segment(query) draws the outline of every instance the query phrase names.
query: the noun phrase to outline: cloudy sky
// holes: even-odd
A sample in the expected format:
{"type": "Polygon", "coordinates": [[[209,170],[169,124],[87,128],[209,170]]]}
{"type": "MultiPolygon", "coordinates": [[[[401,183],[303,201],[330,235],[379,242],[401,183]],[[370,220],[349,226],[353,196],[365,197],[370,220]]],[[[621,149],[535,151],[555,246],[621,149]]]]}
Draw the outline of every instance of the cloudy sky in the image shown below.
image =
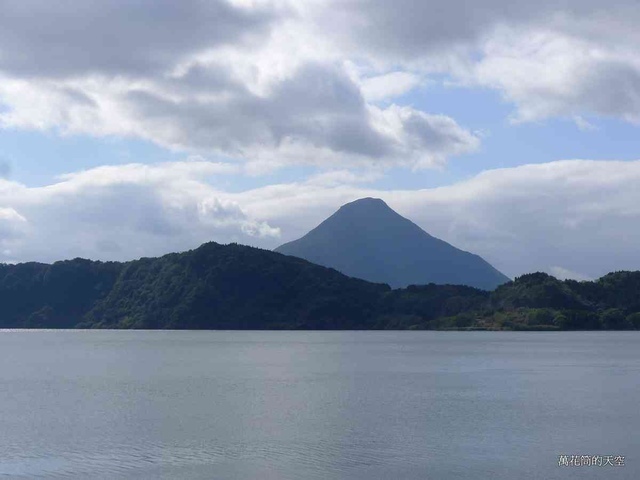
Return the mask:
{"type": "Polygon", "coordinates": [[[78,257],[107,260],[124,260],[193,248],[206,241],[235,242],[270,248],[303,235],[344,203],[365,196],[378,197],[434,235],[462,248],[480,254],[508,276],[543,270],[562,278],[596,278],[612,270],[640,269],[640,34],[640,4],[635,0],[455,0],[439,1],[403,0],[126,0],[0,0],[0,262],[45,261],[78,257]]]}

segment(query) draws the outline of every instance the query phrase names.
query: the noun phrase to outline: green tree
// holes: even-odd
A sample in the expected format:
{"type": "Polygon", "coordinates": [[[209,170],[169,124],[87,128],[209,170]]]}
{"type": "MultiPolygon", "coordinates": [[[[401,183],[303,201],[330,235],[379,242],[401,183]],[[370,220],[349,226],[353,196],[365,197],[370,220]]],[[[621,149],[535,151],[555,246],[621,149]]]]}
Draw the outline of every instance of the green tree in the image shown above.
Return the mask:
{"type": "Polygon", "coordinates": [[[640,312],[636,312],[627,316],[626,321],[636,330],[640,330],[640,312]]]}
{"type": "Polygon", "coordinates": [[[627,318],[623,310],[615,308],[604,311],[600,316],[603,327],[608,330],[628,330],[633,329],[633,325],[627,318]]]}

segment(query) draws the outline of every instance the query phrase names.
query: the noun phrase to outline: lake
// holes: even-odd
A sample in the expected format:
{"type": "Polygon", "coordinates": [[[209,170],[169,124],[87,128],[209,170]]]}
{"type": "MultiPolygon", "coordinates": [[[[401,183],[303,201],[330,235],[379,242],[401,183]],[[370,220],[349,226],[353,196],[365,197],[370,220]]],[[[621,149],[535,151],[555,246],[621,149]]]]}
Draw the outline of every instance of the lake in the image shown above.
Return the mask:
{"type": "Polygon", "coordinates": [[[0,331],[0,478],[158,479],[404,479],[621,479],[640,479],[640,332],[274,332],[184,331],[6,331],[0,331]],[[624,466],[559,466],[559,455],[624,456],[624,466]]]}

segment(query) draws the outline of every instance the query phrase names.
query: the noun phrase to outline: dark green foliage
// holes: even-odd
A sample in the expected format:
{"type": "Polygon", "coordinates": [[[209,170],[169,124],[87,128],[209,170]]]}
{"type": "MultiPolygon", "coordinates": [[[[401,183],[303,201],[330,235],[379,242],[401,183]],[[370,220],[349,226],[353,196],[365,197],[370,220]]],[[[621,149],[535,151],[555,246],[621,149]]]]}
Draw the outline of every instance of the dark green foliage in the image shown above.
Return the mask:
{"type": "Polygon", "coordinates": [[[314,265],[306,261],[236,244],[224,246],[210,242],[193,251],[170,255],[157,259],[145,259],[126,265],[110,294],[100,301],[86,316],[86,325],[127,328],[244,329],[281,328],[315,329],[366,328],[375,311],[377,298],[390,287],[349,278],[334,270],[314,265]]]}
{"type": "Polygon", "coordinates": [[[627,316],[627,322],[636,330],[640,330],[640,312],[636,312],[631,314],[627,316]]]}
{"type": "Polygon", "coordinates": [[[335,270],[313,264],[301,259],[246,246],[208,243],[193,251],[124,263],[107,263],[78,259],[48,265],[33,263],[0,266],[0,328],[56,328],[241,329],[388,329],[525,330],[640,330],[640,272],[615,272],[593,282],[560,281],[543,273],[524,275],[492,292],[459,285],[422,285],[393,290],[388,286],[348,277],[335,270]]]}
{"type": "Polygon", "coordinates": [[[0,265],[0,324],[3,328],[26,327],[68,328],[75,326],[96,301],[110,291],[122,268],[122,264],[97,262],[81,259],[76,259],[47,265],[35,263],[12,265],[0,265]]]}
{"type": "Polygon", "coordinates": [[[513,281],[498,287],[491,296],[493,307],[497,309],[515,309],[523,307],[530,308],[571,309],[590,309],[589,303],[572,290],[569,285],[547,274],[538,272],[521,276],[513,281]]]}
{"type": "Polygon", "coordinates": [[[440,285],[431,284],[423,286],[410,286],[405,289],[393,290],[385,295],[381,303],[382,314],[389,316],[397,315],[401,311],[403,315],[410,315],[421,320],[417,324],[425,328],[433,328],[430,322],[438,318],[455,316],[461,314],[471,317],[470,311],[481,309],[489,298],[489,292],[470,287],[457,285],[440,285]]]}
{"type": "Polygon", "coordinates": [[[626,314],[623,310],[616,308],[610,308],[601,313],[600,318],[601,325],[604,329],[613,330],[630,330],[634,329],[632,322],[628,319],[626,314]]]}
{"type": "Polygon", "coordinates": [[[582,282],[568,281],[567,284],[584,298],[590,302],[596,304],[600,309],[613,308],[618,308],[630,312],[635,312],[640,311],[640,272],[621,271],[608,274],[602,277],[595,282],[582,282]]]}

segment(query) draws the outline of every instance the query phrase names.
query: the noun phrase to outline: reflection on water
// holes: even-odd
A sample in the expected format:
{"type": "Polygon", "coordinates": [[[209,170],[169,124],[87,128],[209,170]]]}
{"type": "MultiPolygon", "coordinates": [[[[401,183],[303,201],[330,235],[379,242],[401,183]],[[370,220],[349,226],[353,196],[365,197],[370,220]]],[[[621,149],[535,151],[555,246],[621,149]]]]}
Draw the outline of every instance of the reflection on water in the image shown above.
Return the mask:
{"type": "Polygon", "coordinates": [[[640,368],[639,335],[634,332],[571,333],[449,332],[173,332],[89,331],[0,331],[0,475],[12,478],[92,478],[353,479],[516,479],[640,478],[638,388],[640,368]],[[626,455],[625,468],[557,467],[559,454],[626,455]]]}

